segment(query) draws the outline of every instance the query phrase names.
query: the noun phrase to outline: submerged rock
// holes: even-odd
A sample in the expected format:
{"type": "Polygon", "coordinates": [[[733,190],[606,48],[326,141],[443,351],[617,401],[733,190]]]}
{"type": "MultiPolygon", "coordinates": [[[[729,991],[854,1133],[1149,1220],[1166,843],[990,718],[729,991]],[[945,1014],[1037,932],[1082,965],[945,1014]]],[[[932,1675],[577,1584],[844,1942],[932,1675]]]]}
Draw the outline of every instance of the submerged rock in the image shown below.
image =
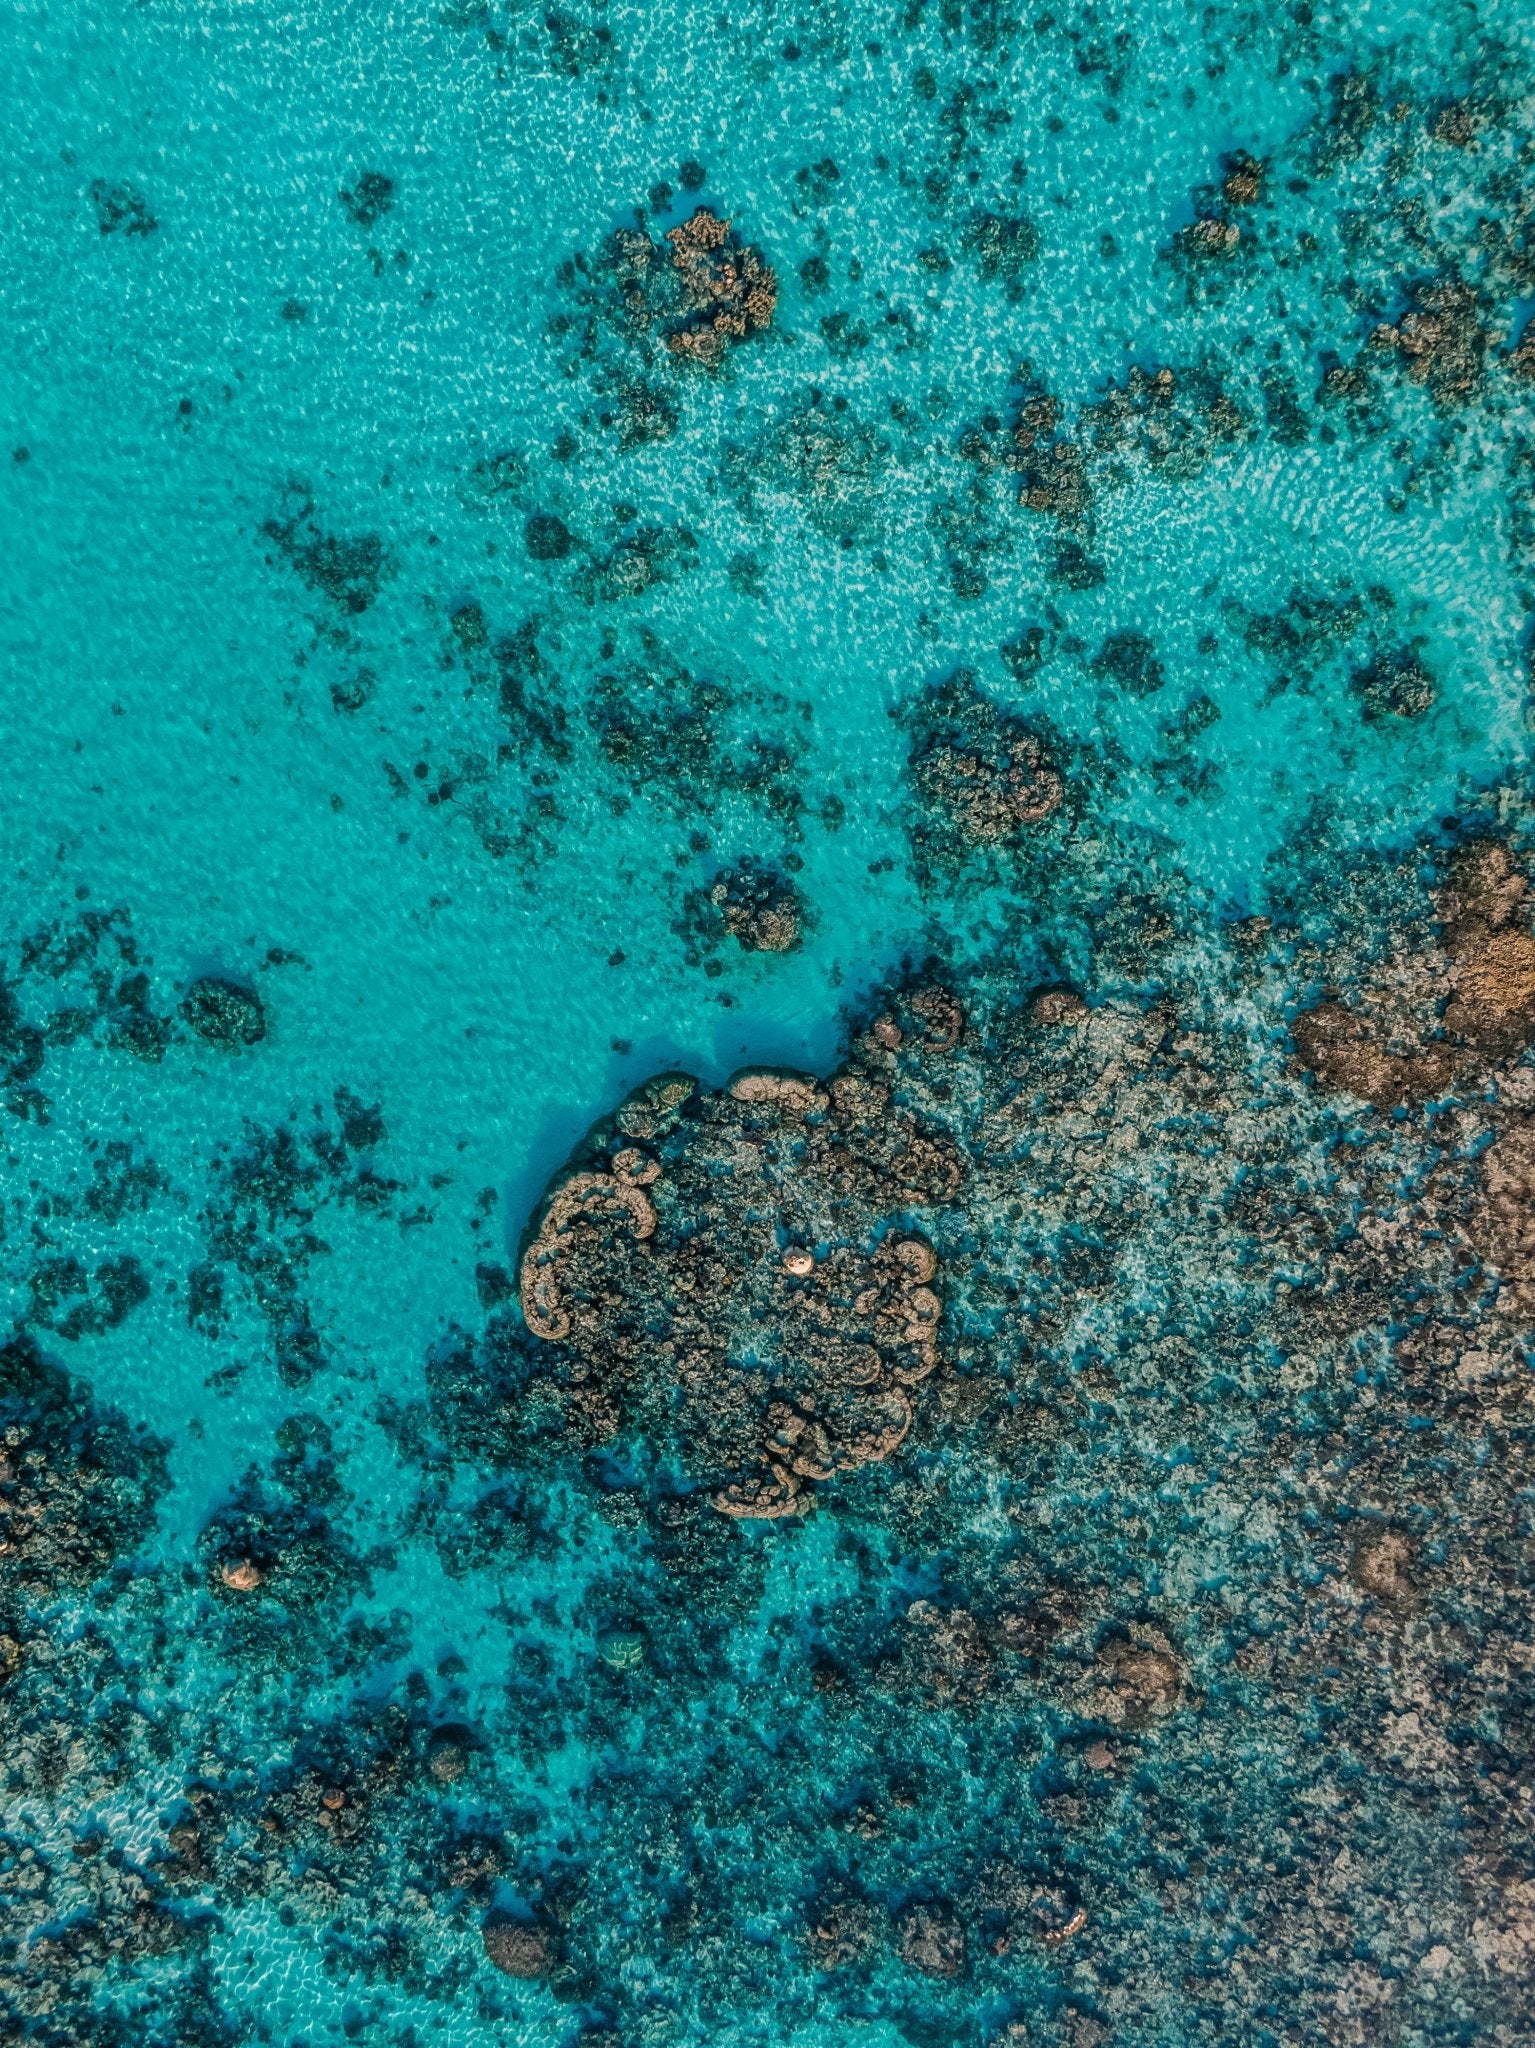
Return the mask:
{"type": "Polygon", "coordinates": [[[532,1982],[549,1976],[556,1960],[552,1942],[544,1930],[531,1923],[509,1919],[487,1922],[481,1936],[486,1957],[499,1972],[517,1979],[532,1982]]]}
{"type": "Polygon", "coordinates": [[[1064,792],[1061,778],[1048,761],[1038,738],[1023,722],[1004,713],[978,688],[974,674],[963,668],[930,691],[914,710],[911,768],[914,783],[938,833],[963,843],[999,846],[1012,843],[1043,824],[1061,806],[1064,792]]]}
{"type": "Polygon", "coordinates": [[[259,998],[250,987],[216,976],[206,976],[191,984],[181,1004],[181,1015],[192,1030],[203,1040],[224,1050],[235,1050],[258,1044],[266,1035],[265,1014],[259,998]]]}
{"type": "Polygon", "coordinates": [[[1435,681],[1413,646],[1383,650],[1351,677],[1351,687],[1359,699],[1366,717],[1374,721],[1391,718],[1409,720],[1421,718],[1434,704],[1437,693],[1435,681]]]}
{"type": "Polygon", "coordinates": [[[735,938],[743,950],[780,953],[792,950],[801,940],[805,911],[802,895],[786,877],[758,863],[745,863],[720,875],[708,890],[708,899],[728,936],[735,938]]]}

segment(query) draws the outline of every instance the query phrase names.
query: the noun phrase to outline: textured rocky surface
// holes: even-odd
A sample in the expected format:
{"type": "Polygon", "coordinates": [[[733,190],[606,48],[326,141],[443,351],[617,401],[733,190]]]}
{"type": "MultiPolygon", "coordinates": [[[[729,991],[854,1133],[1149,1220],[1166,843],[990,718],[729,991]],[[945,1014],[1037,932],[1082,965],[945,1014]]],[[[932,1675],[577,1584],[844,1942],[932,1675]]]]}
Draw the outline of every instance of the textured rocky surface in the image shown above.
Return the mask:
{"type": "Polygon", "coordinates": [[[1220,7],[815,3],[785,10],[459,0],[394,10],[154,7],[24,10],[8,20],[0,570],[7,784],[0,949],[0,2037],[48,2048],[575,2048],[1524,2048],[1535,2032],[1531,1570],[1535,947],[1529,693],[1535,522],[1535,48],[1528,4],[1220,7]]]}

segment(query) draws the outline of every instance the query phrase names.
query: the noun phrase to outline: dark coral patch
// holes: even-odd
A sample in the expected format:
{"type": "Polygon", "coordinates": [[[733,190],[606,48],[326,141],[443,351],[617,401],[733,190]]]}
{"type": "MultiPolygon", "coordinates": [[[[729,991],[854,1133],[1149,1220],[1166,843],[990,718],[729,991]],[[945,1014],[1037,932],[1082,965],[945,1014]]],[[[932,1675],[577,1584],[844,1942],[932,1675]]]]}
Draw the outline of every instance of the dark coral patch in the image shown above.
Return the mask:
{"type": "Polygon", "coordinates": [[[263,1005],[254,990],[245,985],[217,976],[204,976],[190,985],[181,1005],[181,1015],[200,1039],[223,1050],[238,1050],[258,1044],[267,1035],[263,1005]]]}

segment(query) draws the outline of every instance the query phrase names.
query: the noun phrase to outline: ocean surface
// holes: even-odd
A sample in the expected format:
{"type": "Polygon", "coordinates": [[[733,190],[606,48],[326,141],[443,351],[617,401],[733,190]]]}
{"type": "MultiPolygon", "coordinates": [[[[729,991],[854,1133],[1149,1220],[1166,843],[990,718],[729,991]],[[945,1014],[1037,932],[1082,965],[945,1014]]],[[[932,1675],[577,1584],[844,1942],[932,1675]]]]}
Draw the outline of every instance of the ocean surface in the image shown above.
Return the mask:
{"type": "MultiPolygon", "coordinates": [[[[1535,361],[1516,367],[1535,299],[1535,22],[1520,4],[807,3],[800,6],[17,0],[0,22],[0,1014],[9,1548],[0,1554],[0,2036],[29,2043],[542,2044],[1258,2043],[1528,2041],[1530,1654],[1507,1651],[1499,1753],[1515,1820],[1487,1847],[1453,1731],[1418,1787],[1353,1736],[1350,1769],[1388,1803],[1313,1859],[1274,1848],[1297,1776],[1260,1701],[1238,1728],[1189,1614],[1261,1581],[1289,1539],[1256,1522],[1242,1558],[1184,1560],[1205,1405],[1012,1477],[964,1436],[1010,1308],[970,1297],[988,1257],[1003,1290],[1041,1268],[926,1183],[870,1207],[940,1247],[943,1363],[904,1404],[911,1436],[817,1473],[778,1520],[714,1510],[703,1452],[623,1405],[528,1444],[491,1428],[543,1357],[519,1268],[550,1184],[590,1130],[654,1075],[680,1069],[725,1116],[739,1069],[831,1076],[883,1006],[940,983],[972,1018],[961,1098],[980,1127],[1019,1079],[1009,1020],[1043,987],[1245,1047],[1220,1082],[1253,1128],[1284,1094],[1302,1128],[1331,1072],[1286,1036],[1296,1013],[1432,952],[1438,867],[1471,828],[1525,843],[1535,571],[1535,361]],[[1078,1590],[1082,1672],[1122,1624],[1138,1706],[1061,1695],[1008,1616],[1035,1610],[1039,1530],[1124,1495],[1131,1461],[1154,1506],[1116,1549],[1060,1537],[1063,1578],[1138,1586],[1119,1621],[1078,1590]],[[774,274],[767,313],[684,350],[714,315],[677,298],[679,235],[703,208],[774,274]],[[1038,821],[944,809],[949,771],[984,782],[1026,728],[1057,780],[1038,821]],[[1159,1865],[1123,1813],[1048,1815],[1061,1756],[1123,1793],[1167,1771],[1159,1865]],[[1333,1888],[1341,1854],[1375,1919],[1323,1927],[1262,1887],[1333,1888]],[[1265,1850],[1246,1877],[1191,1849],[1181,1801],[1265,1850]],[[657,1503],[686,1502],[708,1561],[667,1577],[657,1503]],[[768,939],[721,909],[755,876],[789,921],[768,939]],[[1287,935],[1258,979],[1230,970],[1238,931],[1287,935]],[[1390,1876],[1410,1820],[1427,1903],[1390,1876]],[[951,1676],[910,1678],[929,1615],[951,1676]],[[924,1528],[914,1499],[949,1490],[955,1524],[924,1528]]],[[[1093,1369],[1177,1279],[1250,1228],[1202,1196],[1172,1232],[1165,1188],[1082,1337],[1032,1335],[1001,1373],[1014,1398],[1093,1369]]],[[[1421,1142],[1475,1173],[1474,1105],[1524,1099],[1488,1069],[1390,1100],[1346,1083],[1296,1140],[1337,1201],[1338,1142],[1416,1144],[1425,1102],[1471,1104],[1421,1142]]],[[[1362,1584],[1381,1679],[1438,1599],[1420,1562],[1414,1610],[1349,1572],[1351,1537],[1296,1582],[1362,1584]]],[[[1528,1642],[1528,1473],[1495,1455],[1508,1636],[1528,1642]]],[[[1380,1374],[1426,1311],[1378,1296],[1337,1380],[1380,1374]]],[[[1322,1348],[1258,1320],[1194,1350],[1224,1373],[1322,1348]]],[[[1383,1703],[1344,1670],[1341,1733],[1433,1708],[1435,1677],[1383,1703]]],[[[1423,1542],[1400,1450],[1401,1496],[1348,1507],[1423,1542]]],[[[559,1384],[591,1388],[618,1354],[608,1330],[559,1384]]],[[[708,1211],[725,1266],[756,1207],[708,1211]]],[[[1391,1200],[1441,1169],[1396,1152],[1391,1200]]],[[[1463,1419],[1442,1470],[1484,1470],[1463,1419]]]]}

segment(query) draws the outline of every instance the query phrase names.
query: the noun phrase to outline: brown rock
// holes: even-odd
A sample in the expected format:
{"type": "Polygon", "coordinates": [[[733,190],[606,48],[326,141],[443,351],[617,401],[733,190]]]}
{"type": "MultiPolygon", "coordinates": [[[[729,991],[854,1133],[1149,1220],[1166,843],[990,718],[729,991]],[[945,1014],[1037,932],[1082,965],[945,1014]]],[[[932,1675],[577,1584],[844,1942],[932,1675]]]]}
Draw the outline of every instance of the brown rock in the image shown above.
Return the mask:
{"type": "Polygon", "coordinates": [[[1354,1094],[1382,1109],[1439,1094],[1450,1085],[1453,1065],[1449,1048],[1431,1043],[1410,1054],[1391,1052],[1381,1042],[1380,1030],[1371,1020],[1331,1000],[1295,1017],[1291,1027],[1301,1063],[1331,1090],[1354,1094]]]}
{"type": "Polygon", "coordinates": [[[902,1961],[922,1974],[939,1979],[953,1979],[964,1970],[966,1955],[964,1931],[953,1915],[943,1907],[915,1907],[901,1921],[898,1947],[902,1961]]]}
{"type": "Polygon", "coordinates": [[[548,1976],[555,1960],[552,1942],[544,1930],[530,1923],[512,1920],[501,1920],[486,1924],[482,1931],[483,1946],[487,1957],[496,1969],[509,1976],[526,1981],[534,1981],[548,1976]]]}
{"type": "Polygon", "coordinates": [[[1455,995],[1445,1014],[1444,1024],[1449,1031],[1490,1052],[1509,1052],[1526,1043],[1535,1031],[1535,939],[1525,930],[1508,928],[1494,932],[1455,961],[1450,976],[1455,995]]]}
{"type": "Polygon", "coordinates": [[[245,1559],[222,1566],[219,1576],[224,1586],[233,1591],[245,1593],[258,1589],[265,1581],[265,1573],[252,1560],[245,1559]]]}
{"type": "Polygon", "coordinates": [[[1100,1650],[1098,1663],[1111,1691],[1098,1702],[1105,1717],[1128,1729],[1139,1729],[1173,1712],[1180,1699],[1184,1681],[1183,1666],[1166,1639],[1152,1629],[1136,1628],[1129,1639],[1117,1638],[1100,1650]]]}
{"type": "Polygon", "coordinates": [[[1379,1529],[1362,1538],[1356,1548],[1350,1574],[1361,1589],[1392,1606],[1404,1605],[1411,1598],[1414,1588],[1411,1570],[1413,1551],[1409,1539],[1401,1532],[1390,1529],[1379,1529]]]}

